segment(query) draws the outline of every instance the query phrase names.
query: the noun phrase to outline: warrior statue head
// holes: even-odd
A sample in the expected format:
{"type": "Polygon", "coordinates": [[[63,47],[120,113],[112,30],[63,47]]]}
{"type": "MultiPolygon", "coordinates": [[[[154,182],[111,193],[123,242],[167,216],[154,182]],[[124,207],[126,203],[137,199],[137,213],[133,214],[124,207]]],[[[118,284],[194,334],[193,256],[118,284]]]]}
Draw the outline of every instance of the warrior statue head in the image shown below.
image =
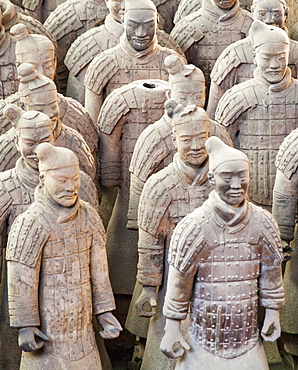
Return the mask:
{"type": "Polygon", "coordinates": [[[17,40],[15,52],[16,52],[16,65],[19,66],[23,63],[30,63],[37,70],[39,74],[43,75],[53,80],[55,75],[57,61],[55,55],[55,49],[54,45],[46,36],[34,34],[29,34],[27,29],[24,24],[17,24],[12,27],[10,31],[17,40]]]}
{"type": "Polygon", "coordinates": [[[105,0],[107,8],[108,8],[109,12],[113,19],[122,24],[123,20],[125,5],[125,1],[123,0],[105,0]]]}
{"type": "Polygon", "coordinates": [[[185,107],[178,105],[172,100],[168,100],[165,104],[167,113],[169,114],[172,119],[172,136],[174,144],[180,157],[187,165],[195,167],[200,167],[206,160],[208,156],[205,146],[206,141],[210,135],[210,120],[205,110],[194,105],[185,107]]]}
{"type": "Polygon", "coordinates": [[[137,2],[134,0],[125,0],[124,27],[126,37],[132,48],[138,51],[143,51],[147,49],[153,43],[156,38],[157,18],[157,10],[155,4],[150,0],[138,0],[137,2]]]}
{"type": "Polygon", "coordinates": [[[230,10],[235,4],[237,0],[209,0],[212,2],[221,9],[224,10],[230,10]]]}
{"type": "Polygon", "coordinates": [[[25,111],[13,104],[9,104],[4,107],[3,113],[12,123],[17,135],[15,139],[16,146],[22,157],[27,165],[35,170],[38,170],[38,159],[36,153],[36,147],[41,143],[48,142],[54,145],[55,141],[53,134],[52,122],[46,114],[36,111],[25,111]]]}
{"type": "Polygon", "coordinates": [[[74,205],[78,198],[78,193],[80,186],[80,171],[78,158],[71,150],[59,147],[55,147],[48,143],[41,143],[36,149],[37,156],[39,160],[40,182],[44,187],[44,192],[56,203],[64,207],[70,207],[74,205]]]}
{"type": "Polygon", "coordinates": [[[257,65],[259,71],[265,80],[272,84],[280,82],[286,74],[289,56],[289,51],[290,41],[285,31],[280,28],[273,26],[269,26],[260,21],[256,20],[252,24],[249,34],[251,39],[254,50],[253,56],[255,65],[257,65]]]}
{"type": "Polygon", "coordinates": [[[253,15],[254,20],[259,20],[263,22],[268,25],[273,25],[277,27],[284,28],[285,26],[285,22],[287,18],[288,14],[288,9],[285,0],[254,0],[251,7],[251,11],[253,15]]]}
{"type": "Polygon", "coordinates": [[[212,135],[206,142],[206,147],[209,157],[209,181],[215,188],[215,190],[221,199],[228,204],[235,207],[241,205],[246,198],[249,184],[249,162],[248,158],[244,153],[225,144],[218,138],[212,135]]]}
{"type": "Polygon", "coordinates": [[[169,74],[169,83],[171,91],[171,99],[175,100],[179,104],[185,107],[194,104],[199,107],[204,107],[205,103],[206,93],[205,82],[205,78],[203,73],[200,69],[195,66],[190,64],[188,65],[183,64],[181,58],[177,55],[170,55],[165,58],[164,63],[168,70],[169,74]]]}

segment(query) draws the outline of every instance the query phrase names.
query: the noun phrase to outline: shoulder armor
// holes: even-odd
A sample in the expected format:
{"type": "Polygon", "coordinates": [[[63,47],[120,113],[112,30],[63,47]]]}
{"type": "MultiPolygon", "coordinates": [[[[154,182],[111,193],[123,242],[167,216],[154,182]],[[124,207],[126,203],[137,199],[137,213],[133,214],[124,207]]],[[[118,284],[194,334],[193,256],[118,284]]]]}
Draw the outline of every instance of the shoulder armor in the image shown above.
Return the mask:
{"type": "Polygon", "coordinates": [[[45,28],[47,28],[56,39],[58,43],[62,38],[70,33],[70,32],[78,30],[84,27],[76,12],[74,5],[70,1],[66,1],[66,2],[59,5],[49,16],[44,23],[45,28]]]}
{"type": "Polygon", "coordinates": [[[102,220],[95,208],[90,204],[86,202],[81,200],[81,203],[84,207],[87,213],[87,217],[86,217],[88,224],[88,228],[92,233],[95,232],[100,234],[103,239],[104,244],[105,246],[106,240],[106,235],[102,220]]]}
{"type": "Polygon", "coordinates": [[[0,172],[7,171],[5,170],[11,169],[14,167],[17,160],[20,156],[20,154],[17,150],[15,144],[15,139],[16,133],[14,128],[10,128],[7,132],[0,136],[0,172]]]}
{"type": "Polygon", "coordinates": [[[12,126],[12,124],[10,120],[4,116],[3,111],[4,107],[8,104],[15,104],[19,106],[19,96],[18,92],[15,93],[2,100],[0,100],[0,135],[1,135],[8,131],[12,126]]]}
{"type": "Polygon", "coordinates": [[[200,15],[198,11],[195,13],[190,15],[182,19],[172,30],[171,35],[173,38],[180,46],[184,52],[189,49],[192,44],[199,41],[204,37],[204,33],[202,31],[199,26],[200,15]]]}
{"type": "Polygon", "coordinates": [[[99,208],[98,197],[96,188],[92,180],[89,175],[82,171],[80,172],[81,176],[81,185],[79,191],[79,195],[80,199],[85,200],[83,201],[90,203],[97,211],[99,208]]]}
{"type": "Polygon", "coordinates": [[[174,20],[174,24],[178,24],[177,23],[188,15],[200,9],[202,4],[202,1],[200,0],[182,0],[178,6],[177,10],[175,14],[174,20]]]}
{"type": "Polygon", "coordinates": [[[275,164],[278,169],[289,179],[291,178],[293,174],[297,171],[298,163],[298,153],[297,149],[298,145],[298,129],[295,129],[285,138],[280,147],[276,159],[275,164]]]}
{"type": "Polygon", "coordinates": [[[290,39],[290,47],[289,60],[288,64],[291,65],[297,65],[298,63],[298,42],[294,40],[290,39]]]}
{"type": "Polygon", "coordinates": [[[114,55],[114,50],[120,46],[115,47],[105,51],[93,59],[88,68],[85,77],[84,83],[87,88],[95,93],[100,94],[103,89],[110,79],[115,75],[118,70],[118,66],[116,64],[116,59],[114,55]]]}
{"type": "Polygon", "coordinates": [[[211,136],[215,136],[221,139],[225,144],[230,146],[233,147],[233,143],[228,133],[224,127],[217,122],[212,120],[210,120],[210,134],[211,136]]]}
{"type": "Polygon", "coordinates": [[[182,219],[175,228],[170,242],[169,263],[182,273],[185,273],[188,269],[195,261],[197,256],[204,246],[208,245],[202,231],[202,224],[206,223],[206,216],[204,212],[204,206],[198,208],[194,211],[182,219]]]}
{"type": "Polygon", "coordinates": [[[51,230],[50,223],[44,218],[44,210],[33,203],[24,213],[17,217],[12,226],[9,235],[7,246],[7,250],[6,259],[12,261],[20,262],[30,267],[35,267],[42,249],[50,235],[51,230]]]}
{"type": "Polygon", "coordinates": [[[218,104],[215,114],[215,120],[224,126],[227,127],[233,124],[236,119],[244,112],[254,105],[256,105],[256,101],[257,101],[254,89],[251,84],[251,80],[236,85],[227,91],[225,93],[221,98],[218,104]],[[246,98],[249,97],[249,99],[246,98]]]}
{"type": "Polygon", "coordinates": [[[15,174],[14,170],[10,170],[0,173],[0,219],[10,207],[13,201],[12,197],[10,193],[11,188],[15,187],[14,180],[13,182],[13,177],[15,174]]]}
{"type": "Polygon", "coordinates": [[[184,52],[180,46],[177,41],[174,40],[172,36],[166,33],[165,31],[161,30],[157,30],[156,34],[157,36],[158,44],[163,47],[165,47],[171,49],[175,51],[179,54],[183,56],[185,58],[184,52]]]}
{"type": "Polygon", "coordinates": [[[22,0],[22,7],[25,9],[32,11],[32,12],[35,11],[41,1],[42,0],[22,0]]]}
{"type": "Polygon", "coordinates": [[[247,38],[245,38],[234,43],[228,46],[220,55],[216,61],[211,73],[211,80],[215,82],[218,86],[224,81],[227,76],[233,69],[238,67],[243,63],[247,62],[246,54],[245,49],[249,48],[249,51],[253,52],[252,51],[247,38]]]}
{"type": "Polygon", "coordinates": [[[157,173],[150,176],[145,185],[142,192],[140,199],[138,215],[138,225],[139,227],[152,235],[155,235],[157,231],[161,221],[171,201],[170,191],[175,185],[170,179],[172,174],[175,170],[172,164],[171,164],[165,168],[157,173]]]}

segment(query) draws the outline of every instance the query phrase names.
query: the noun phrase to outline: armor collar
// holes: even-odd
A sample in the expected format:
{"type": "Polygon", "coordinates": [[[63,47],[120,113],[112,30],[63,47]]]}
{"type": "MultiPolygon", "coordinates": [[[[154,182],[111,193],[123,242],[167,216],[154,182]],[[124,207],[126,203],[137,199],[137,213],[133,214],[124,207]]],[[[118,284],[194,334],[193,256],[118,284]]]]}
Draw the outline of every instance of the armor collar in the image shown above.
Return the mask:
{"type": "Polygon", "coordinates": [[[187,184],[191,186],[195,186],[203,184],[208,181],[208,177],[209,163],[208,159],[206,160],[202,166],[197,169],[189,165],[181,159],[178,153],[176,153],[173,160],[174,166],[177,171],[179,175],[187,184]]]}
{"type": "Polygon", "coordinates": [[[202,9],[212,18],[216,18],[216,21],[220,22],[224,22],[229,20],[235,17],[240,11],[240,5],[239,0],[236,1],[234,5],[230,10],[226,11],[220,8],[214,4],[212,0],[203,0],[202,5],[202,9]]]}
{"type": "Polygon", "coordinates": [[[25,189],[32,193],[39,183],[39,171],[32,168],[27,165],[23,158],[19,158],[16,163],[15,167],[16,173],[21,182],[25,189]]]}
{"type": "Polygon", "coordinates": [[[122,24],[116,21],[111,15],[112,14],[108,14],[106,17],[104,25],[109,33],[119,39],[123,33],[124,29],[122,24]]]}
{"type": "Polygon", "coordinates": [[[19,14],[15,11],[14,6],[12,3],[6,1],[1,3],[1,8],[3,13],[2,24],[4,25],[5,29],[6,30],[10,30],[11,27],[16,24],[20,22],[20,14],[19,14]]]}
{"type": "Polygon", "coordinates": [[[237,207],[233,207],[223,201],[214,189],[209,195],[209,203],[214,210],[214,215],[216,220],[219,225],[224,226],[223,223],[227,226],[232,227],[239,225],[240,226],[244,226],[249,221],[248,202],[245,200],[242,205],[237,207]]]}
{"type": "Polygon", "coordinates": [[[64,207],[60,205],[54,201],[45,193],[45,189],[43,185],[39,185],[36,189],[34,195],[35,201],[40,204],[47,209],[49,215],[59,224],[66,223],[73,220],[77,217],[81,204],[79,197],[75,203],[72,207],[64,207]]]}
{"type": "Polygon", "coordinates": [[[285,76],[284,77],[280,82],[274,84],[270,84],[267,80],[265,80],[261,73],[259,68],[257,67],[254,71],[254,77],[256,81],[262,85],[265,85],[267,89],[271,92],[281,92],[287,89],[291,83],[292,81],[291,71],[289,67],[287,67],[285,76]]]}
{"type": "Polygon", "coordinates": [[[120,44],[123,50],[127,53],[134,58],[140,59],[145,57],[150,54],[153,54],[156,50],[158,46],[157,39],[156,35],[155,35],[151,44],[148,48],[142,51],[137,51],[131,46],[126,37],[125,32],[120,38],[120,44]]]}

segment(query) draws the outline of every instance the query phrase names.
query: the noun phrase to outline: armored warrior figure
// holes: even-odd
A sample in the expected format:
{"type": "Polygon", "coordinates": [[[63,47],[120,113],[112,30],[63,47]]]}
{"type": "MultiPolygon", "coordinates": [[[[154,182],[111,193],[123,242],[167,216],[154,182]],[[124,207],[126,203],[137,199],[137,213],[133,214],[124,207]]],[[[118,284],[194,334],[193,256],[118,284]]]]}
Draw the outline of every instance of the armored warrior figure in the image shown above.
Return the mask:
{"type": "Polygon", "coordinates": [[[30,34],[38,34],[43,35],[49,38],[56,46],[55,41],[49,30],[48,30],[36,19],[16,11],[14,5],[10,1],[6,0],[0,0],[0,4],[2,12],[2,19],[3,25],[6,31],[10,31],[13,26],[19,23],[21,23],[25,25],[27,29],[30,34]]]}
{"type": "Polygon", "coordinates": [[[244,38],[249,29],[252,22],[252,18],[250,13],[240,8],[239,0],[231,0],[223,2],[218,0],[203,0],[201,8],[183,19],[175,26],[170,35],[178,42],[185,54],[188,62],[197,66],[204,72],[207,88],[209,91],[210,79],[210,74],[216,60],[222,51],[229,45],[234,42],[244,38]]]}
{"type": "Polygon", "coordinates": [[[265,341],[275,341],[280,335],[279,310],[284,304],[284,290],[282,284],[281,263],[282,259],[281,242],[277,225],[270,213],[246,200],[249,181],[249,160],[245,154],[224,144],[217,137],[210,137],[205,144],[209,155],[209,181],[215,188],[205,203],[180,221],[173,233],[169,253],[169,269],[167,290],[163,312],[166,317],[165,335],[161,344],[161,350],[170,358],[179,358],[175,369],[195,369],[199,365],[202,369],[235,370],[240,368],[244,370],[256,369],[261,370],[269,369],[257,328],[258,304],[265,308],[265,317],[261,333],[265,341]],[[191,300],[191,322],[186,343],[179,329],[180,322],[186,318],[191,300]],[[269,336],[268,329],[273,326],[273,332],[269,336]],[[178,342],[183,347],[177,348],[178,342]]]}
{"type": "MultiPolygon", "coordinates": [[[[57,100],[57,91],[54,82],[47,77],[39,75],[30,63],[23,63],[18,69],[20,80],[19,94],[21,100],[25,105],[27,110],[35,110],[40,111],[46,114],[51,118],[54,129],[54,135],[57,146],[65,147],[71,149],[78,156],[81,168],[85,172],[93,179],[95,178],[95,162],[88,146],[82,136],[75,130],[66,126],[61,122],[59,108],[57,100]]],[[[15,164],[16,160],[19,156],[14,143],[14,131],[11,129],[0,137],[0,152],[3,159],[0,164],[0,169],[3,171],[12,168],[15,164]],[[4,154],[9,153],[9,155],[4,154]]]]}
{"type": "MultiPolygon", "coordinates": [[[[26,112],[14,105],[7,105],[4,111],[8,118],[12,120],[16,134],[16,146],[22,157],[17,160],[15,168],[11,170],[0,173],[0,233],[1,237],[0,244],[2,255],[2,249],[6,247],[6,236],[15,218],[26,210],[34,200],[34,191],[39,183],[38,163],[35,151],[38,144],[42,142],[46,142],[55,143],[53,132],[52,122],[48,116],[42,113],[35,111],[30,111],[26,112]]],[[[9,329],[9,324],[7,306],[6,266],[4,266],[1,284],[4,288],[4,292],[2,298],[0,332],[0,367],[7,370],[19,368],[21,353],[20,349],[13,343],[17,344],[16,331],[9,329]]],[[[91,204],[98,210],[98,204],[96,188],[89,176],[81,171],[81,181],[82,185],[79,191],[80,197],[91,204]]]]}
{"type": "Polygon", "coordinates": [[[126,0],[125,4],[124,25],[124,33],[120,39],[120,44],[111,49],[105,51],[96,57],[89,66],[85,78],[86,93],[85,98],[85,106],[94,122],[97,122],[97,118],[103,101],[109,93],[115,89],[131,82],[137,79],[155,79],[168,80],[168,74],[163,64],[164,58],[169,55],[176,52],[162,47],[157,44],[156,36],[157,14],[155,5],[149,0],[141,0],[137,3],[133,0],[126,0]]]}
{"type": "Polygon", "coordinates": [[[71,150],[64,148],[56,148],[47,143],[42,143],[35,149],[39,160],[40,184],[35,191],[35,201],[28,209],[16,219],[11,228],[9,236],[6,256],[7,260],[10,325],[19,329],[19,346],[23,351],[20,369],[46,369],[50,366],[54,369],[64,368],[101,369],[100,356],[96,345],[92,322],[92,310],[103,329],[101,335],[107,339],[117,337],[122,327],[110,312],[115,308],[113,295],[108,276],[108,268],[105,249],[105,233],[100,217],[92,206],[78,197],[80,182],[79,160],[71,150]]]}
{"type": "Polygon", "coordinates": [[[162,310],[166,288],[168,271],[167,256],[172,232],[180,220],[199,206],[206,200],[211,189],[208,179],[208,157],[205,148],[205,142],[210,135],[210,122],[209,118],[204,110],[193,105],[184,108],[178,105],[175,110],[172,121],[173,127],[173,140],[177,150],[172,163],[149,178],[144,187],[140,202],[138,223],[139,227],[139,236],[138,249],[139,253],[138,274],[137,278],[143,289],[141,294],[136,303],[139,314],[146,317],[153,316],[150,321],[146,345],[141,368],[148,370],[173,369],[175,365],[175,361],[168,360],[159,350],[160,343],[164,333],[165,318],[163,317],[162,310]],[[143,304],[153,302],[156,307],[155,313],[143,310],[143,304]],[[160,287],[157,294],[156,287],[160,287]]]}
{"type": "Polygon", "coordinates": [[[294,251],[290,254],[291,258],[286,264],[284,278],[285,295],[287,304],[281,311],[281,324],[286,351],[291,354],[295,364],[294,368],[297,369],[298,359],[298,322],[296,318],[297,296],[297,285],[298,281],[297,270],[297,263],[298,259],[297,248],[297,237],[294,232],[296,223],[298,191],[298,174],[297,170],[298,160],[297,154],[298,136],[298,129],[295,129],[287,136],[281,145],[275,162],[277,169],[273,193],[273,204],[272,213],[278,224],[283,242],[284,246],[284,257],[289,260],[289,253],[293,250],[289,246],[292,241],[294,251]]]}
{"type": "Polygon", "coordinates": [[[67,1],[59,5],[51,14],[44,23],[45,27],[49,30],[56,39],[58,46],[58,58],[57,75],[59,82],[59,91],[65,94],[68,74],[68,71],[64,63],[65,56],[70,46],[77,38],[77,37],[93,27],[96,23],[104,18],[108,14],[108,10],[106,6],[105,0],[67,0],[67,1]]]}
{"type": "Polygon", "coordinates": [[[291,78],[291,70],[287,67],[290,43],[286,32],[279,28],[267,25],[256,19],[251,27],[250,34],[255,51],[254,57],[257,67],[254,72],[254,78],[235,86],[226,92],[220,100],[216,112],[215,119],[227,128],[235,146],[248,155],[252,169],[251,180],[250,200],[271,210],[272,202],[272,193],[276,171],[274,163],[281,142],[291,131],[297,127],[298,122],[297,109],[298,80],[291,78]]]}
{"type": "MultiPolygon", "coordinates": [[[[148,127],[140,134],[135,146],[129,169],[131,174],[128,220],[127,228],[137,229],[137,215],[139,203],[139,199],[144,185],[147,179],[154,173],[169,165],[173,161],[173,157],[176,150],[171,137],[172,130],[171,119],[166,112],[161,119],[148,127]]],[[[192,105],[194,104],[199,107],[203,107],[205,103],[205,79],[202,71],[193,65],[184,65],[177,56],[173,55],[167,57],[164,62],[169,72],[169,83],[171,94],[171,98],[177,103],[183,106],[192,105]]],[[[219,137],[230,146],[232,143],[225,129],[214,121],[210,121],[210,134],[219,137]]],[[[170,100],[167,104],[171,104],[170,100]]]]}
{"type": "Polygon", "coordinates": [[[47,18],[56,8],[58,6],[64,2],[66,1],[64,0],[21,0],[21,4],[22,6],[25,10],[27,14],[38,20],[43,23],[47,18]]]}
{"type": "MultiPolygon", "coordinates": [[[[122,21],[124,10],[124,0],[105,0],[110,13],[106,17],[103,25],[90,29],[76,39],[72,44],[67,54],[64,62],[69,70],[69,73],[67,87],[67,95],[77,99],[80,103],[84,104],[85,98],[85,91],[82,86],[87,69],[92,60],[103,51],[111,48],[117,45],[124,30],[122,21]]],[[[165,47],[175,50],[179,54],[184,55],[183,51],[177,43],[173,40],[171,36],[167,34],[162,30],[157,29],[156,33],[158,44],[165,47]]]]}
{"type": "MultiPolygon", "coordinates": [[[[236,84],[246,81],[253,78],[253,73],[255,66],[253,59],[253,46],[250,34],[244,39],[236,42],[226,48],[221,54],[217,60],[212,71],[211,76],[210,98],[208,102],[207,112],[211,118],[214,118],[216,108],[220,99],[225,92],[236,84]]],[[[285,23],[288,13],[288,9],[284,0],[254,0],[252,7],[252,12],[254,20],[259,20],[269,25],[273,25],[286,30],[285,23]]],[[[292,72],[292,77],[297,78],[298,60],[298,44],[295,40],[290,40],[290,45],[289,66],[292,72]]]]}

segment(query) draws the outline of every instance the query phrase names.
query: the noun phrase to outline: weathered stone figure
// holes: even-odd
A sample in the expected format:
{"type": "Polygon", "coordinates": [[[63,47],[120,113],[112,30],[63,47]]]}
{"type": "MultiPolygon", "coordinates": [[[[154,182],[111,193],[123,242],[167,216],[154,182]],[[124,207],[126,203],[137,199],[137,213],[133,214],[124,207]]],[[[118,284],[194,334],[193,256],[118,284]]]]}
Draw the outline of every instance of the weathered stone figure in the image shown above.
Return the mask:
{"type": "Polygon", "coordinates": [[[298,92],[298,81],[291,77],[291,71],[287,66],[288,62],[290,42],[286,32],[279,28],[267,25],[257,19],[251,27],[250,34],[254,49],[254,59],[257,66],[254,72],[254,78],[234,86],[224,94],[219,103],[215,116],[216,120],[226,127],[236,147],[246,153],[250,159],[251,171],[251,187],[249,193],[250,200],[271,210],[272,203],[272,193],[276,171],[274,163],[281,142],[298,124],[297,112],[298,106],[296,97],[298,92]]]}
{"type": "Polygon", "coordinates": [[[220,54],[228,45],[245,37],[249,29],[252,22],[252,17],[250,13],[240,8],[239,0],[231,0],[223,2],[218,0],[203,0],[202,7],[197,11],[182,19],[172,30],[171,35],[179,44],[184,52],[189,63],[196,65],[204,72],[207,88],[209,91],[210,79],[210,74],[216,60],[220,54]]]}
{"type": "Polygon", "coordinates": [[[180,220],[199,206],[206,200],[211,189],[208,179],[208,157],[205,147],[205,142],[210,135],[210,122],[209,118],[204,110],[193,105],[185,107],[179,105],[175,108],[172,120],[173,130],[173,140],[177,151],[171,164],[150,177],[144,187],[140,202],[138,223],[139,227],[139,239],[138,244],[139,258],[137,279],[143,288],[141,294],[136,303],[138,313],[142,316],[149,317],[153,316],[150,321],[145,350],[141,369],[170,369],[175,367],[175,361],[168,360],[159,350],[160,343],[164,333],[165,319],[162,312],[167,282],[168,266],[167,259],[171,236],[175,227],[180,220]],[[155,312],[149,312],[142,309],[145,302],[156,306],[155,312]]]}
{"type": "MultiPolygon", "coordinates": [[[[79,158],[81,169],[89,175],[93,180],[95,177],[95,162],[88,146],[83,138],[78,132],[71,128],[64,125],[61,121],[56,87],[53,81],[46,77],[38,74],[31,64],[27,63],[23,63],[18,69],[20,80],[19,94],[21,100],[25,105],[27,110],[35,110],[40,111],[46,114],[51,118],[54,129],[54,134],[57,146],[66,147],[74,151],[79,158]]],[[[3,152],[3,159],[0,164],[0,167],[2,171],[13,167],[18,156],[14,143],[14,131],[10,129],[0,137],[0,146],[1,156],[3,152]],[[10,156],[5,156],[4,154],[9,152],[10,156]]]]}
{"type": "Polygon", "coordinates": [[[96,344],[91,320],[92,316],[92,306],[98,321],[103,327],[102,336],[107,339],[117,337],[121,329],[120,325],[110,312],[115,306],[109,279],[105,248],[105,233],[100,219],[95,209],[89,204],[79,199],[78,194],[80,183],[79,161],[73,151],[63,148],[56,148],[47,143],[38,145],[36,151],[39,161],[40,185],[35,192],[35,201],[28,210],[18,217],[12,226],[9,237],[6,257],[8,266],[8,286],[10,325],[19,329],[19,345],[23,351],[20,369],[62,368],[101,369],[100,357],[96,344]],[[21,242],[22,250],[18,247],[21,242]]]}
{"type": "Polygon", "coordinates": [[[284,304],[284,290],[282,285],[281,266],[282,257],[279,233],[276,223],[270,213],[254,205],[246,200],[249,181],[249,160],[245,154],[222,143],[217,137],[207,139],[206,146],[209,156],[209,180],[215,187],[204,204],[184,218],[177,226],[172,236],[169,257],[170,264],[167,291],[163,312],[166,317],[165,335],[161,344],[162,351],[170,358],[179,358],[175,369],[195,369],[199,366],[203,369],[231,370],[242,369],[269,369],[260,339],[257,324],[258,304],[266,309],[261,333],[264,340],[273,341],[280,337],[279,310],[284,304]],[[192,320],[186,343],[179,329],[180,322],[187,316],[190,300],[192,305],[191,316],[192,320]],[[273,331],[271,335],[267,335],[268,330],[272,325],[273,331]],[[174,348],[179,342],[182,348],[174,348]]]}
{"type": "Polygon", "coordinates": [[[86,93],[85,98],[85,106],[94,122],[97,122],[97,118],[101,107],[104,100],[109,93],[115,89],[135,80],[154,79],[168,80],[168,74],[163,64],[164,58],[169,55],[175,53],[172,50],[158,46],[156,37],[157,17],[156,7],[151,0],[141,0],[137,3],[133,0],[127,0],[125,3],[124,26],[124,33],[120,39],[120,44],[111,49],[105,51],[96,57],[89,66],[85,78],[86,93]]]}
{"type": "MultiPolygon", "coordinates": [[[[246,81],[253,78],[253,72],[255,68],[253,57],[253,43],[249,34],[247,37],[234,43],[226,48],[221,54],[217,60],[212,71],[211,76],[210,98],[208,102],[207,112],[211,118],[214,118],[216,108],[220,99],[224,92],[231,88],[236,84],[246,81]]],[[[288,9],[284,0],[254,0],[252,7],[252,12],[254,20],[259,20],[269,25],[273,25],[286,30],[285,23],[288,13],[288,9]]],[[[290,40],[290,52],[288,64],[292,72],[292,77],[297,78],[298,56],[298,44],[295,40],[290,40]]]]}

